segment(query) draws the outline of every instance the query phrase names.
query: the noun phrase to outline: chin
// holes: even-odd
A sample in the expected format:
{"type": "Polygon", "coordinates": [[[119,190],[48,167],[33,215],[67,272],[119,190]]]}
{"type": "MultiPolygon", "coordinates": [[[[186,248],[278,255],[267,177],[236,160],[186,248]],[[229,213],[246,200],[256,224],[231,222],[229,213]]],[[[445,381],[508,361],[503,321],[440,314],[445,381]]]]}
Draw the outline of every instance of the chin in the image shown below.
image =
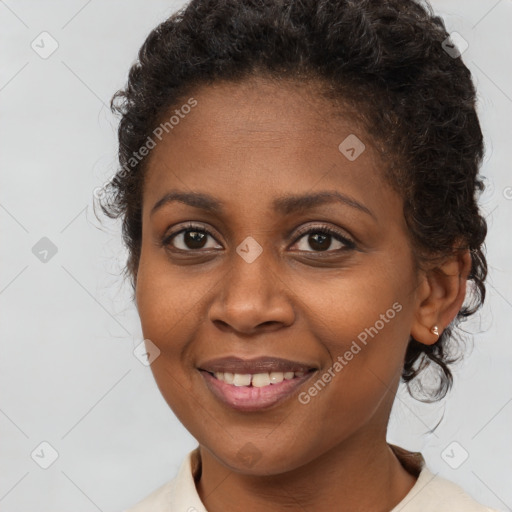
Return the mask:
{"type": "Polygon", "coordinates": [[[233,449],[235,444],[222,445],[219,450],[208,448],[202,444],[219,462],[231,470],[240,474],[256,476],[267,476],[276,475],[292,471],[306,464],[316,456],[297,453],[297,443],[279,443],[279,445],[271,445],[267,442],[262,442],[246,440],[241,443],[235,443],[242,446],[237,449],[233,449]]]}

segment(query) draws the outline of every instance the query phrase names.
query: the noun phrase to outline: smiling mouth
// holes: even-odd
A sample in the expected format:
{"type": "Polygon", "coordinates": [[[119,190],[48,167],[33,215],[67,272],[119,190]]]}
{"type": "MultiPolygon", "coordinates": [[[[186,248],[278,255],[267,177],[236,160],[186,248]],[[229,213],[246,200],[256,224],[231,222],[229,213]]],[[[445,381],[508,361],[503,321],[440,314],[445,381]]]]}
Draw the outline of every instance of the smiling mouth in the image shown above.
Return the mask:
{"type": "Polygon", "coordinates": [[[213,372],[205,371],[216,379],[226,384],[237,387],[254,387],[259,388],[279,384],[283,382],[303,377],[307,373],[315,371],[314,369],[309,369],[307,372],[303,371],[272,372],[252,373],[213,372]]]}
{"type": "Polygon", "coordinates": [[[275,405],[284,403],[286,399],[291,397],[318,369],[314,364],[296,361],[270,356],[262,356],[250,359],[246,359],[235,356],[228,356],[200,362],[197,367],[207,388],[217,400],[233,409],[245,412],[267,409],[275,405]]]}
{"type": "Polygon", "coordinates": [[[274,406],[283,406],[297,391],[302,386],[315,374],[317,370],[313,369],[307,372],[275,372],[251,374],[242,374],[226,372],[215,372],[216,374],[204,370],[200,370],[207,388],[217,400],[233,409],[244,412],[262,411],[274,406]],[[233,383],[227,382],[226,378],[233,383]]]}

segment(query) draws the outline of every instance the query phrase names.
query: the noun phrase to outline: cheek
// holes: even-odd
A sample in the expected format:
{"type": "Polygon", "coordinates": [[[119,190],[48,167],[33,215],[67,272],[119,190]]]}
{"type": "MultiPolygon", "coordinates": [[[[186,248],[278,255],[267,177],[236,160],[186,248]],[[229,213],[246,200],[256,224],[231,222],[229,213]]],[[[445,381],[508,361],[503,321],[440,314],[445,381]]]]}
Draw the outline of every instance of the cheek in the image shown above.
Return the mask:
{"type": "Polygon", "coordinates": [[[162,352],[170,354],[179,351],[189,338],[204,320],[199,313],[210,289],[214,286],[215,282],[210,274],[202,274],[200,278],[196,279],[191,278],[190,272],[171,267],[165,257],[160,254],[146,258],[142,257],[139,269],[136,292],[137,307],[144,337],[152,340],[162,352]]]}
{"type": "Polygon", "coordinates": [[[353,341],[365,348],[358,354],[358,359],[367,357],[374,352],[380,352],[384,355],[393,350],[393,346],[408,328],[410,313],[406,308],[410,300],[404,292],[410,285],[406,276],[391,275],[381,267],[368,265],[363,271],[349,269],[341,275],[324,278],[320,281],[313,279],[300,283],[301,292],[296,291],[303,304],[301,316],[306,323],[306,327],[328,351],[333,359],[349,350],[353,341]],[[379,340],[379,343],[371,343],[372,340],[379,340]]]}
{"type": "Polygon", "coordinates": [[[348,277],[309,287],[308,299],[304,309],[307,313],[307,329],[314,335],[330,363],[321,372],[303,397],[303,402],[308,402],[320,417],[330,418],[334,430],[343,425],[360,423],[371,416],[382,401],[394,390],[400,376],[410,331],[412,312],[407,295],[404,291],[410,285],[405,267],[402,276],[391,277],[381,269],[376,267],[353,279],[348,277]]]}
{"type": "Polygon", "coordinates": [[[399,304],[391,302],[384,307],[365,311],[351,316],[329,319],[329,333],[324,325],[325,337],[323,343],[332,363],[320,371],[318,375],[298,397],[302,407],[292,419],[297,422],[307,419],[312,422],[313,427],[308,429],[303,439],[303,446],[312,448],[308,457],[314,458],[315,453],[326,451],[332,446],[348,438],[366,425],[372,425],[371,430],[385,428],[401,373],[407,338],[407,330],[403,326],[403,320],[400,316],[405,310],[397,312],[392,308],[400,309],[399,304]],[[380,312],[389,312],[388,323],[380,319],[380,312]],[[338,333],[338,337],[333,337],[333,333],[338,333]]]}
{"type": "Polygon", "coordinates": [[[194,308],[205,294],[199,287],[191,287],[189,279],[180,278],[176,273],[170,273],[168,264],[164,267],[157,256],[150,259],[141,257],[138,275],[136,293],[137,306],[144,338],[148,339],[158,347],[160,353],[150,366],[156,383],[163,397],[178,418],[186,425],[193,423],[193,409],[189,404],[194,402],[192,387],[187,375],[187,365],[183,363],[188,344],[198,326],[199,319],[195,317],[194,308]]]}
{"type": "Polygon", "coordinates": [[[158,347],[160,354],[152,363],[150,367],[161,394],[179,419],[186,425],[190,425],[200,399],[196,394],[197,381],[190,381],[190,372],[193,366],[190,355],[194,349],[194,343],[205,319],[206,303],[209,295],[218,283],[219,276],[212,273],[202,273],[193,278],[190,272],[170,266],[165,256],[154,254],[150,256],[141,255],[136,292],[136,297],[141,325],[144,338],[148,339],[158,347]]]}

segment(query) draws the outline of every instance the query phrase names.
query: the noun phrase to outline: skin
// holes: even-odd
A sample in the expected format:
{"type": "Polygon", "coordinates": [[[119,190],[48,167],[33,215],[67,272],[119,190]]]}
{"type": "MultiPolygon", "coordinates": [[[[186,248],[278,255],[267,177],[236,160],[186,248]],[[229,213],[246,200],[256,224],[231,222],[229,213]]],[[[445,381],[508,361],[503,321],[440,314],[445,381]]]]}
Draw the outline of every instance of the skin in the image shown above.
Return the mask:
{"type": "Polygon", "coordinates": [[[136,301],[144,335],[162,351],[151,367],[162,395],[181,422],[199,442],[203,473],[195,486],[208,511],[259,512],[293,510],[389,511],[402,500],[414,484],[416,479],[404,469],[386,443],[386,429],[410,334],[425,345],[436,342],[431,326],[446,327],[462,306],[470,264],[468,252],[445,259],[439,269],[418,270],[412,253],[400,197],[383,178],[384,166],[368,137],[350,112],[332,117],[333,104],[315,94],[314,85],[297,87],[291,82],[278,85],[258,77],[239,83],[218,83],[193,91],[198,104],[150,153],[143,191],[143,234],[140,261],[136,277],[136,301]],[[219,402],[207,388],[197,366],[203,361],[232,354],[247,358],[267,355],[307,362],[319,368],[318,374],[298,391],[304,391],[343,354],[362,331],[371,326],[397,302],[403,307],[307,405],[299,402],[296,395],[264,411],[238,412],[219,402]],[[286,214],[273,212],[272,201],[278,197],[315,192],[332,189],[355,199],[370,210],[371,214],[337,201],[286,214]],[[209,194],[222,203],[225,212],[216,214],[181,202],[171,202],[150,214],[155,203],[171,190],[209,194]],[[308,234],[297,235],[298,228],[325,225],[355,242],[355,248],[328,236],[322,252],[308,234]],[[197,246],[180,234],[163,246],[162,239],[185,228],[188,220],[213,234],[197,246]],[[367,148],[355,161],[350,161],[339,152],[338,144],[354,132],[367,148]],[[241,258],[235,249],[250,235],[264,250],[251,264],[241,258]],[[252,466],[239,456],[247,451],[248,442],[259,458],[252,466]]]}

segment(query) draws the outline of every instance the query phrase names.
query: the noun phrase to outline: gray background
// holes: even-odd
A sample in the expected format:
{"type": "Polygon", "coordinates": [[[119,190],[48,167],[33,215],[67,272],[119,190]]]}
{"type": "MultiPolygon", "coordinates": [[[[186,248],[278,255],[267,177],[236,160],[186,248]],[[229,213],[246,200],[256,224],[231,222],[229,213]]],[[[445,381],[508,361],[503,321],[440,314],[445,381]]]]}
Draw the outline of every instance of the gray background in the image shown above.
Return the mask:
{"type": "MultiPolygon", "coordinates": [[[[127,254],[121,245],[119,223],[97,221],[92,210],[93,190],[111,177],[116,167],[116,122],[107,106],[112,93],[123,85],[130,65],[149,30],[177,9],[183,2],[130,0],[0,1],[0,155],[1,175],[0,198],[0,317],[1,327],[0,392],[0,509],[4,512],[24,511],[83,512],[122,510],[173,477],[185,454],[197,444],[168,409],[149,371],[132,353],[142,339],[137,313],[130,299],[130,286],[119,276],[127,254]],[[33,40],[40,48],[43,30],[59,43],[56,51],[45,60],[30,46],[33,40]],[[46,236],[58,250],[42,260],[46,236]],[[51,462],[51,448],[39,443],[47,441],[59,456],[47,470],[39,466],[51,462]]],[[[431,470],[461,485],[480,501],[503,510],[512,510],[512,442],[511,330],[512,326],[512,243],[510,236],[512,193],[510,122],[512,115],[512,84],[510,64],[512,1],[437,0],[432,3],[445,20],[450,31],[458,31],[470,45],[462,57],[473,73],[479,93],[479,109],[487,147],[482,173],[489,178],[489,186],[481,200],[490,228],[487,244],[490,269],[487,303],[479,315],[464,326],[470,332],[476,332],[472,351],[455,372],[455,386],[448,399],[433,405],[417,404],[400,390],[390,422],[389,440],[410,449],[422,451],[431,470]],[[444,414],[444,420],[434,433],[427,433],[444,414]]],[[[45,38],[44,49],[49,50],[51,41],[45,38]]]]}

